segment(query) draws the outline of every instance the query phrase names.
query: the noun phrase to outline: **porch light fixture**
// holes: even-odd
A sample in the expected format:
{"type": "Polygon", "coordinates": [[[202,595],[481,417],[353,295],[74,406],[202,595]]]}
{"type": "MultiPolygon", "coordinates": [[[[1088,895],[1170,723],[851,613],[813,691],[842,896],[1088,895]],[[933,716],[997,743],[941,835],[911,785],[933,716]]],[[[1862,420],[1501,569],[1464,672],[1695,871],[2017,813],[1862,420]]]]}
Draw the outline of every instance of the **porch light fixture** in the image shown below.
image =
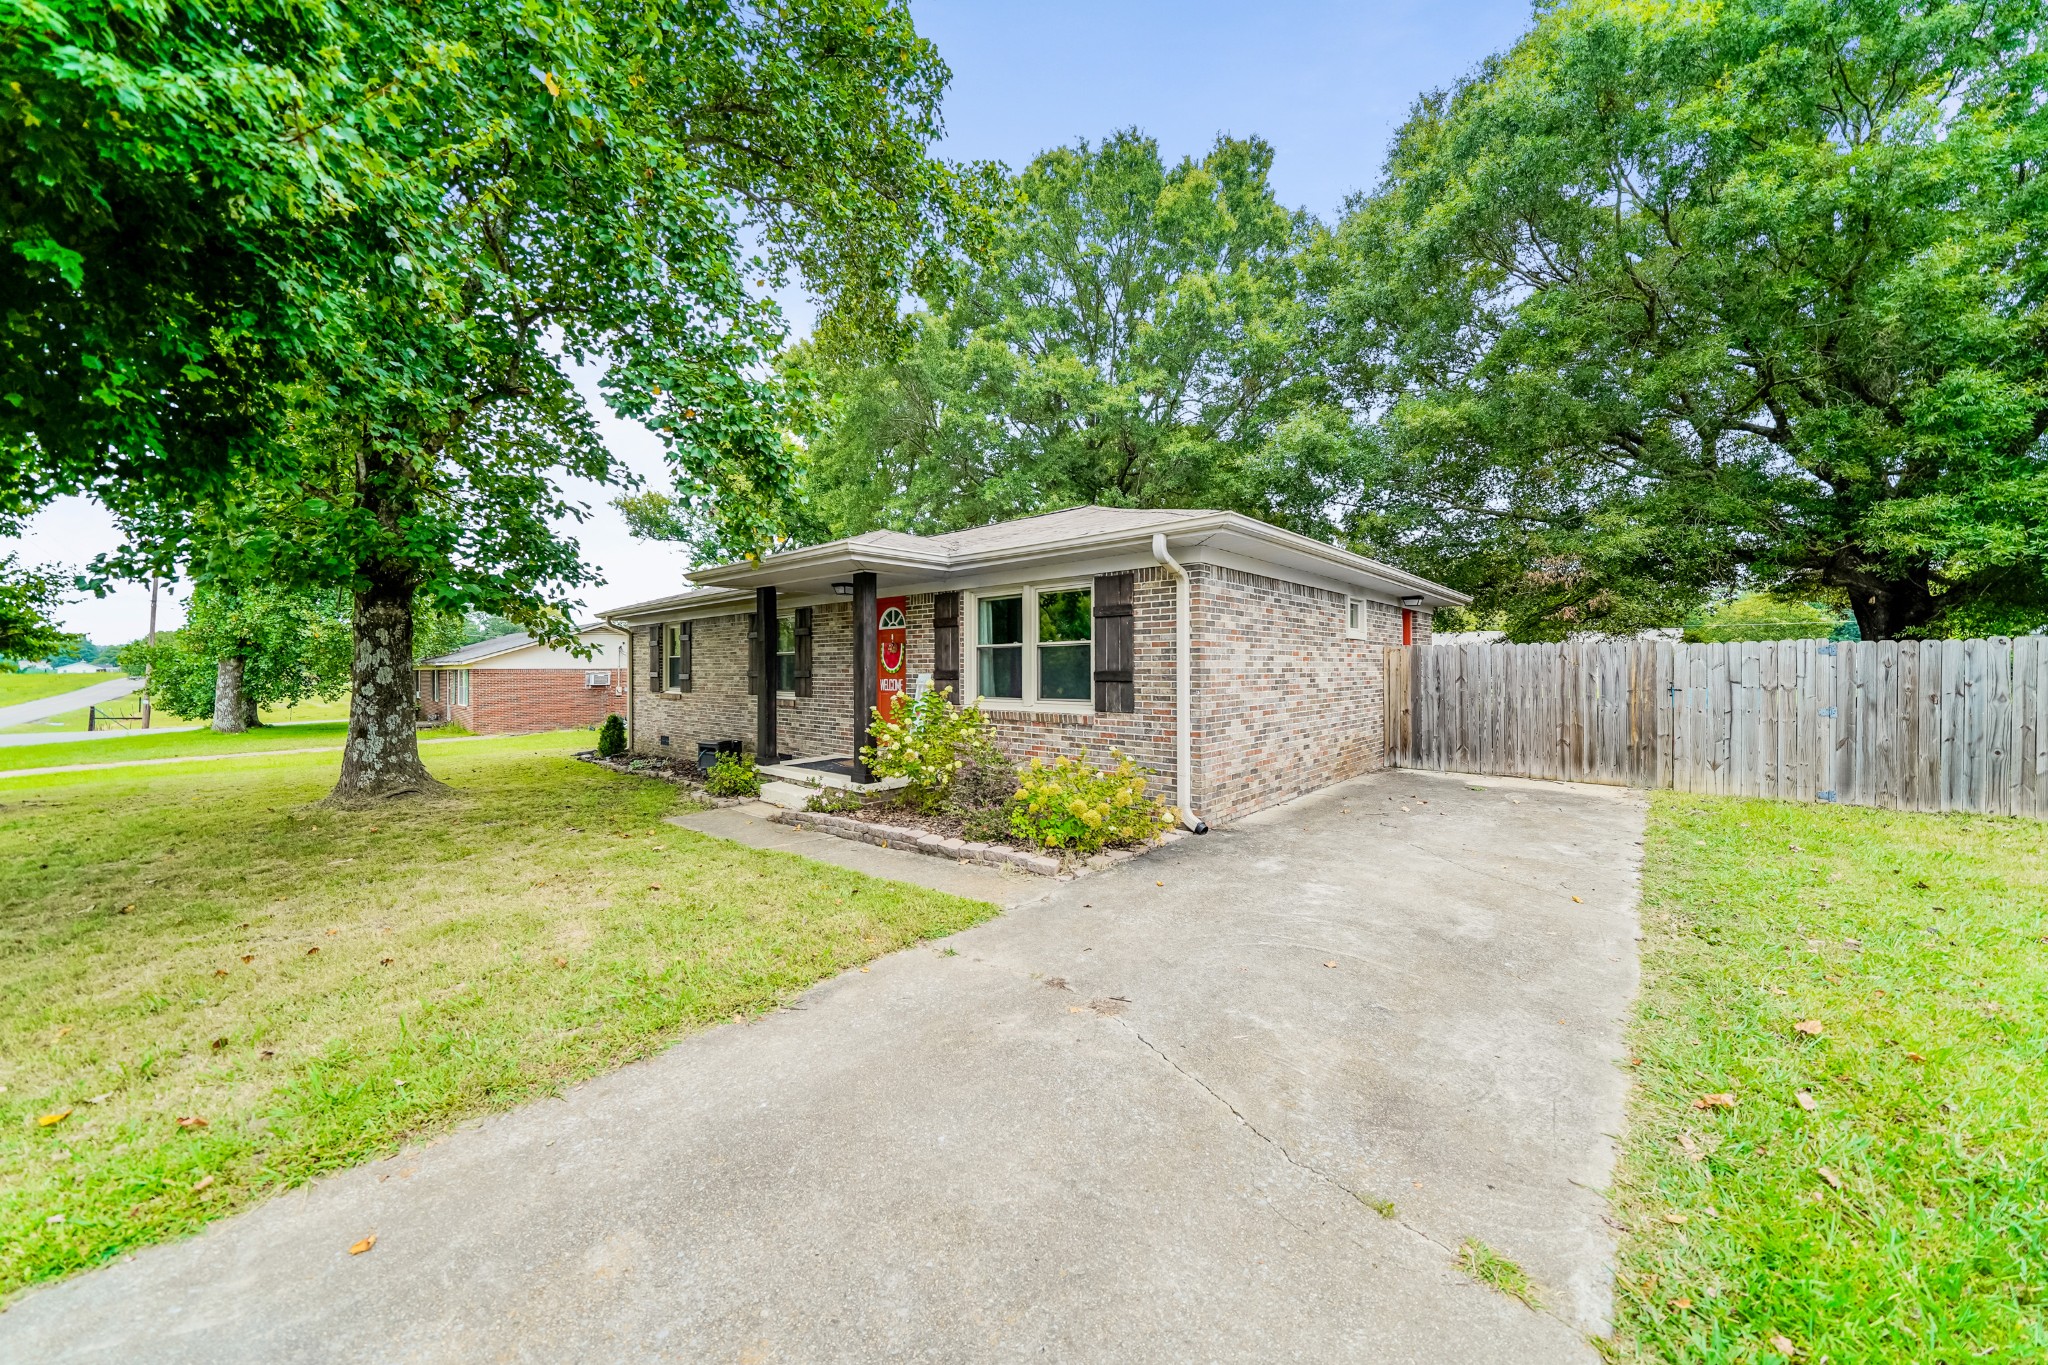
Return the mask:
{"type": "Polygon", "coordinates": [[[1421,608],[1424,604],[1424,598],[1419,595],[1402,596],[1399,601],[1401,608],[1412,610],[1421,608]]]}
{"type": "Polygon", "coordinates": [[[854,585],[851,581],[845,582],[834,582],[830,585],[834,595],[842,597],[849,597],[853,595],[854,585]]]}

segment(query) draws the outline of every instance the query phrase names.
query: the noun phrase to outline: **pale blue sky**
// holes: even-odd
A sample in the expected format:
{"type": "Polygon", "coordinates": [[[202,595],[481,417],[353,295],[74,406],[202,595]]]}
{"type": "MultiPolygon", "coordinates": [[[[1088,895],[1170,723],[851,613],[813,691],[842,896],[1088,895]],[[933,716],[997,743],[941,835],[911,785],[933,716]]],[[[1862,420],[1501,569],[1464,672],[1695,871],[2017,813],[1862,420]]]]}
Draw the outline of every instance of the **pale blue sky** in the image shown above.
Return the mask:
{"type": "MultiPolygon", "coordinates": [[[[1135,125],[1156,137],[1170,161],[1205,151],[1219,132],[1261,135],[1276,148],[1274,184],[1283,203],[1334,219],[1346,195],[1373,186],[1391,136],[1419,93],[1448,85],[1528,27],[1528,0],[1470,0],[1445,5],[1406,0],[1346,4],[1288,0],[1235,4],[1214,0],[911,0],[918,27],[936,43],[955,74],[946,105],[948,136],[940,151],[949,157],[999,160],[1019,169],[1039,150],[1135,125]]],[[[577,531],[586,560],[602,568],[608,583],[590,594],[587,606],[602,607],[674,592],[684,566],[675,551],[631,541],[600,488],[579,490],[596,511],[577,531]]],[[[0,542],[33,562],[81,563],[116,543],[112,527],[95,504],[70,498],[39,515],[21,542],[0,542]]],[[[64,613],[66,627],[108,644],[137,637],[146,625],[147,591],[126,587],[106,599],[75,602],[64,613]]],[[[643,429],[600,416],[601,426],[619,454],[651,480],[664,482],[658,448],[643,429]]],[[[168,603],[161,624],[176,625],[183,612],[168,603]]]]}
{"type": "Polygon", "coordinates": [[[1038,3],[997,3],[993,0],[911,0],[919,30],[934,41],[955,75],[946,106],[948,156],[1001,159],[1017,169],[1044,148],[1134,125],[1157,137],[1171,160],[1205,150],[1219,132],[1261,135],[1277,149],[1274,179],[1282,202],[1333,218],[1347,194],[1372,186],[1392,135],[1421,91],[1449,85],[1489,54],[1507,48],[1531,20],[1529,0],[1323,2],[1271,0],[1261,4],[1200,0],[1042,0],[1038,3]]]}

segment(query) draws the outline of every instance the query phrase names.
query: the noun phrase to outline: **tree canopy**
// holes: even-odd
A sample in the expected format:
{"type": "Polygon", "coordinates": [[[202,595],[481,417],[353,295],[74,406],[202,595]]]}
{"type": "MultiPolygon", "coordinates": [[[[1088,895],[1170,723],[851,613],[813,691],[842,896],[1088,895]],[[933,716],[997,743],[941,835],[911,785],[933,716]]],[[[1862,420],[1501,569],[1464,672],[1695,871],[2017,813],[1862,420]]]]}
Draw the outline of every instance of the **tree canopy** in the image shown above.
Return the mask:
{"type": "Polygon", "coordinates": [[[1451,91],[1423,99],[1398,137],[1382,186],[1351,204],[1339,236],[1345,282],[1333,293],[1334,360],[1359,410],[1382,414],[1383,491],[1350,528],[1364,545],[1473,592],[1522,639],[1671,623],[1711,589],[1737,586],[1845,595],[1865,638],[2010,629],[2048,621],[2048,347],[2044,347],[2043,10],[2039,3],[1634,4],[1587,0],[1543,9],[1526,38],[1451,91]]]}
{"type": "Polygon", "coordinates": [[[192,594],[183,626],[159,634],[154,647],[140,641],[123,649],[122,666],[132,672],[148,665],[148,694],[154,706],[180,718],[214,718],[217,730],[238,731],[255,724],[259,708],[290,706],[313,697],[330,700],[344,694],[350,677],[351,633],[337,593],[317,594],[254,586],[235,593],[201,585],[192,594]]]}
{"type": "MultiPolygon", "coordinates": [[[[1219,138],[1207,155],[1168,165],[1154,140],[1133,130],[1045,152],[1011,178],[984,240],[927,277],[903,352],[880,363],[813,345],[797,350],[790,370],[813,375],[829,417],[808,451],[807,532],[814,538],[884,526],[913,531],[944,530],[1088,502],[1130,506],[1202,505],[1242,509],[1291,526],[1314,521],[1354,491],[1349,468],[1322,458],[1338,448],[1319,438],[1334,419],[1314,337],[1319,227],[1278,203],[1268,180],[1274,152],[1260,139],[1219,138]]],[[[628,504],[644,529],[664,530],[659,501],[628,504]]]]}
{"type": "Polygon", "coordinates": [[[202,545],[195,577],[351,592],[357,637],[352,728],[340,794],[417,789],[431,781],[418,765],[407,682],[412,605],[502,613],[546,638],[568,637],[568,600],[594,577],[561,529],[583,514],[562,480],[624,481],[570,377],[572,365],[600,365],[605,403],[662,435],[676,481],[726,550],[751,549],[777,534],[789,503],[807,394],[771,361],[785,334],[769,291],[797,279],[823,301],[823,334],[845,344],[894,326],[894,302],[964,198],[960,176],[929,157],[946,70],[898,0],[791,0],[771,6],[676,0],[653,7],[581,0],[537,10],[509,0],[337,8],[167,6],[139,22],[60,4],[42,15],[21,71],[38,110],[105,109],[65,123],[63,144],[32,149],[68,187],[17,235],[12,269],[42,271],[21,324],[19,371],[44,376],[96,299],[124,300],[134,313],[130,349],[179,357],[150,369],[79,422],[30,393],[7,436],[15,506],[86,487],[147,532],[103,571],[134,573],[202,545]],[[164,202],[166,261],[120,245],[145,246],[164,202]],[[156,162],[135,149],[150,134],[177,140],[156,162]],[[138,69],[102,90],[101,59],[138,69]],[[143,110],[141,135],[114,113],[126,101],[143,110]],[[184,271],[158,288],[150,271],[184,271]]]}

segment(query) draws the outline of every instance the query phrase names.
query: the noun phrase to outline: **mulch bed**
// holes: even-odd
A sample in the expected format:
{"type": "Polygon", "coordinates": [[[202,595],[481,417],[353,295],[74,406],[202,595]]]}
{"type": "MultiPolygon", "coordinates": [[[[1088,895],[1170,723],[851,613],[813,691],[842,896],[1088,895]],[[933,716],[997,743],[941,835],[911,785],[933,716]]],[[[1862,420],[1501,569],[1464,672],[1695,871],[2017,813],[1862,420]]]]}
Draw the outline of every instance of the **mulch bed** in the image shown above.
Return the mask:
{"type": "MultiPolygon", "coordinates": [[[[899,802],[892,796],[866,799],[858,809],[833,812],[866,822],[912,828],[946,837],[973,839],[966,831],[964,819],[949,811],[927,812],[899,802]]],[[[998,838],[979,840],[1036,853],[1045,851],[1006,832],[998,838]]]]}
{"type": "Polygon", "coordinates": [[[577,755],[586,761],[623,773],[660,778],[676,784],[695,787],[702,784],[704,776],[692,760],[679,758],[624,756],[609,759],[596,757],[593,752],[577,755]]]}

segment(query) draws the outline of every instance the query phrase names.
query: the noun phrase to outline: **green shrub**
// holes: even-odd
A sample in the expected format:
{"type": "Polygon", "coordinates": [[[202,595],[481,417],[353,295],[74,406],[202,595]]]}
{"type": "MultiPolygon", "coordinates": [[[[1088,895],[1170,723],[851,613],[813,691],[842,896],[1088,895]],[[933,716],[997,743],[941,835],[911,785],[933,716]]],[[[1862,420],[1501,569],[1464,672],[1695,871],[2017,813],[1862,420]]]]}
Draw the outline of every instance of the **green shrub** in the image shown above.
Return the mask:
{"type": "Polygon", "coordinates": [[[1011,832],[1037,846],[1067,849],[1086,856],[1111,845],[1141,843],[1172,827],[1174,816],[1162,800],[1145,795],[1147,779],[1127,756],[1112,748],[1113,767],[1103,770],[1082,759],[1061,758],[1049,765],[1035,758],[1019,772],[1019,786],[1008,807],[1011,832]]]}
{"type": "Polygon", "coordinates": [[[990,809],[974,809],[962,813],[962,836],[968,840],[987,843],[1007,843],[1014,837],[1008,811],[999,807],[990,809]]]}
{"type": "Polygon", "coordinates": [[[871,773],[878,778],[905,778],[908,783],[900,798],[906,805],[928,812],[946,807],[957,775],[969,765],[1008,767],[988,733],[986,718],[978,708],[953,706],[949,689],[933,689],[898,707],[896,720],[884,721],[878,707],[870,728],[871,744],[861,755],[871,773]]]}
{"type": "Polygon", "coordinates": [[[750,797],[760,795],[761,779],[753,758],[745,754],[726,753],[719,756],[705,777],[705,790],[714,797],[750,797]]]}
{"type": "Polygon", "coordinates": [[[842,789],[827,788],[808,800],[805,807],[807,812],[845,814],[859,811],[864,805],[862,798],[853,792],[842,789]]]}
{"type": "Polygon", "coordinates": [[[601,758],[612,758],[624,754],[626,747],[626,730],[622,717],[614,713],[607,716],[599,728],[596,743],[596,753],[601,758]]]}

